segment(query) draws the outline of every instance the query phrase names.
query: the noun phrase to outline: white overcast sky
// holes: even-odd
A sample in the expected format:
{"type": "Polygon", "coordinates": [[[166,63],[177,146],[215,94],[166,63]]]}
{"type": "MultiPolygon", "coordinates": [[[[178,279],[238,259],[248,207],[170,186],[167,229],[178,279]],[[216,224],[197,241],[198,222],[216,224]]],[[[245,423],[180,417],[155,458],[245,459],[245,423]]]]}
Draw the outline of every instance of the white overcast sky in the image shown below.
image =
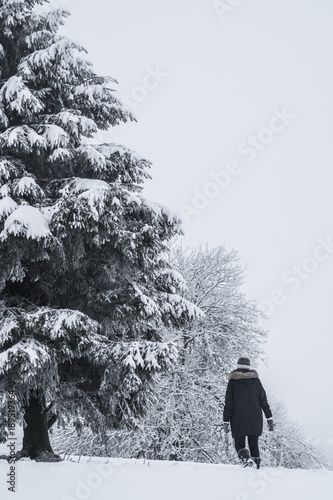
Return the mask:
{"type": "Polygon", "coordinates": [[[270,331],[266,347],[269,367],[257,366],[267,392],[285,401],[289,414],[303,426],[308,437],[312,436],[333,449],[332,411],[333,333],[333,249],[326,243],[333,240],[332,196],[333,174],[332,28],[333,6],[331,0],[224,0],[219,10],[212,0],[51,0],[51,5],[65,6],[72,14],[62,32],[83,43],[97,72],[118,79],[117,94],[130,101],[138,121],[121,126],[98,138],[102,141],[113,141],[127,145],[153,161],[152,179],[144,188],[147,196],[182,214],[194,208],[196,212],[184,219],[184,246],[207,243],[211,246],[223,244],[238,251],[242,264],[247,266],[245,289],[248,297],[259,301],[270,300],[272,294],[279,303],[263,326],[270,331]],[[212,171],[222,178],[229,169],[229,184],[212,184],[212,171]],[[223,14],[223,3],[230,8],[223,14]]]}

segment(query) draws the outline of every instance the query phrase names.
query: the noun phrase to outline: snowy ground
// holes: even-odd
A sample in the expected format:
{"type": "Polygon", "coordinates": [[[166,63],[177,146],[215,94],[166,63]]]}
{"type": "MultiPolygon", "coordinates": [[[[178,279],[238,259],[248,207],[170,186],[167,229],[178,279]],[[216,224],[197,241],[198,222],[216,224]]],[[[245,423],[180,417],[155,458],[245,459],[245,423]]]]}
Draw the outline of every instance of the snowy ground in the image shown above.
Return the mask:
{"type": "Polygon", "coordinates": [[[9,463],[0,459],[0,499],[31,500],[39,499],[56,500],[182,500],[287,500],[292,499],[312,500],[316,498],[323,500],[331,500],[333,488],[333,472],[324,470],[294,470],[266,468],[259,470],[244,469],[234,465],[217,465],[190,463],[117,459],[85,458],[77,462],[78,458],[74,456],[73,461],[67,460],[60,463],[38,463],[29,460],[19,461],[16,465],[16,494],[9,492],[6,485],[6,476],[9,471],[9,463]]]}

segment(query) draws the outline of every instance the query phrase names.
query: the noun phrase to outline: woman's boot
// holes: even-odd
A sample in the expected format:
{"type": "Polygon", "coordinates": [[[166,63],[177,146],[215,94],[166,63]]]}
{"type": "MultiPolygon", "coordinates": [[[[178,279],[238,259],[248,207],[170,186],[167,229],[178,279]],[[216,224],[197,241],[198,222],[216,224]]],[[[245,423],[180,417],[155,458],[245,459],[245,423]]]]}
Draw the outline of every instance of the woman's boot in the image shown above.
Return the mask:
{"type": "Polygon", "coordinates": [[[244,467],[251,466],[255,465],[254,464],[254,463],[250,456],[249,451],[245,448],[243,448],[238,451],[238,455],[244,467]]]}

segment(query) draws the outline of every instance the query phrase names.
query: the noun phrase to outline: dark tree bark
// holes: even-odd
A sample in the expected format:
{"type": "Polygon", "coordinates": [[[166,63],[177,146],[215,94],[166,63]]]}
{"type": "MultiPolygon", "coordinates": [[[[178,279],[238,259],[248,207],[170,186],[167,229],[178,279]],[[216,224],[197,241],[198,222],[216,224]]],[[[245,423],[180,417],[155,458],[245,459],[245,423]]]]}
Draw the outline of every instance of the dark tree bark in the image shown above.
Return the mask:
{"type": "Polygon", "coordinates": [[[27,456],[33,459],[37,459],[41,457],[58,457],[53,451],[50,443],[48,431],[50,424],[47,412],[39,397],[30,397],[29,401],[25,408],[24,418],[26,425],[24,428],[23,444],[23,448],[21,452],[19,452],[19,456],[27,456]]]}
{"type": "Polygon", "coordinates": [[[55,414],[53,415],[49,418],[48,419],[47,424],[49,430],[54,424],[57,420],[58,417],[55,414]]]}

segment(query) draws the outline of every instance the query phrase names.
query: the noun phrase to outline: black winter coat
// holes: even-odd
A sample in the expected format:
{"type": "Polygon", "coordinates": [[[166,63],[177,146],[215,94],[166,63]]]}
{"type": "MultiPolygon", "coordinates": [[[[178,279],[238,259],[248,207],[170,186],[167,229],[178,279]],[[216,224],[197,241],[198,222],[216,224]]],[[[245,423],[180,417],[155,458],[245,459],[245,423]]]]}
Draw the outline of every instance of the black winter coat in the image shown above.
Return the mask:
{"type": "Polygon", "coordinates": [[[236,369],[230,375],[226,393],[223,420],[230,423],[233,437],[237,437],[253,435],[261,436],[263,428],[263,420],[262,411],[264,411],[266,418],[271,418],[272,414],[267,399],[265,391],[258,377],[258,373],[254,370],[236,369]]]}

